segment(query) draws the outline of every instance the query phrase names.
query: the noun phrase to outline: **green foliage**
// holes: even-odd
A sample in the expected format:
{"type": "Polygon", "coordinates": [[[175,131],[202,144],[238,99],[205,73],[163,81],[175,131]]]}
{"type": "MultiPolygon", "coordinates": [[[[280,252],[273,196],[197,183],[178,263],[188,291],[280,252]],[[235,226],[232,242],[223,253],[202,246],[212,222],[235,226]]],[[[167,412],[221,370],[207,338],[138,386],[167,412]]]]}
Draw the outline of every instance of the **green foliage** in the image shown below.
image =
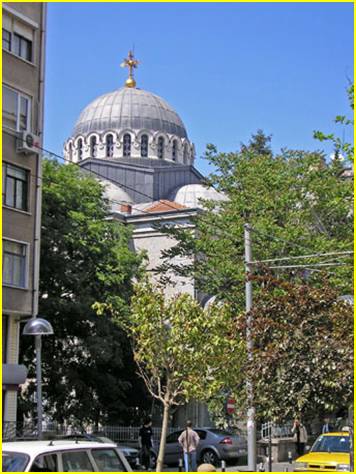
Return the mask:
{"type": "Polygon", "coordinates": [[[157,466],[157,473],[162,470],[169,410],[171,406],[184,404],[191,400],[207,400],[223,390],[226,385],[237,379],[240,365],[242,361],[240,348],[241,342],[237,339],[236,326],[227,305],[211,305],[205,312],[196,300],[187,294],[182,294],[166,300],[162,291],[157,290],[146,280],[136,286],[136,290],[132,300],[132,310],[129,324],[122,323],[130,335],[133,343],[135,361],[150,393],[163,404],[164,412],[160,448],[157,466]],[[229,353],[229,360],[225,357],[229,353]]]}
{"type": "MultiPolygon", "coordinates": [[[[181,275],[194,277],[197,289],[203,294],[216,295],[218,300],[228,303],[235,314],[243,314],[245,306],[244,224],[248,223],[253,227],[252,236],[253,261],[318,254],[316,256],[298,260],[287,260],[269,264],[269,266],[285,266],[299,264],[301,268],[279,268],[270,270],[275,277],[298,284],[306,284],[311,288],[323,288],[326,283],[339,295],[352,293],[352,255],[319,257],[320,253],[352,251],[353,235],[353,180],[340,177],[340,170],[335,163],[327,164],[322,153],[288,150],[284,150],[274,157],[269,150],[269,136],[263,140],[259,136],[257,144],[252,140],[237,153],[219,153],[213,145],[208,146],[206,156],[217,170],[210,178],[209,183],[227,196],[228,201],[204,202],[205,211],[199,213],[194,222],[196,230],[162,228],[165,232],[177,240],[177,246],[164,252],[165,262],[159,269],[164,273],[172,270],[181,275]],[[321,263],[334,265],[329,267],[317,267],[321,263]],[[181,258],[189,255],[191,263],[187,264],[187,259],[181,258]]],[[[245,403],[241,374],[233,384],[227,386],[236,396],[241,405],[245,403]]],[[[321,400],[319,406],[331,404],[329,392],[323,399],[323,390],[318,390],[321,400]]],[[[262,286],[254,283],[254,301],[259,301],[262,286]]],[[[284,372],[288,373],[289,360],[285,358],[284,372]]],[[[299,373],[298,383],[305,381],[305,374],[299,373]]],[[[283,390],[284,381],[281,376],[279,389],[283,390]]],[[[304,311],[303,316],[309,325],[308,313],[304,311]]],[[[292,319],[287,331],[292,331],[293,323],[292,319]]],[[[330,374],[325,372],[326,380],[330,380],[330,374]]],[[[334,404],[338,400],[335,390],[334,404]]],[[[256,371],[256,377],[260,376],[262,372],[256,371]]],[[[237,340],[243,339],[243,331],[237,340]]],[[[321,372],[327,369],[322,365],[321,372]]],[[[340,381],[343,376],[341,367],[340,381]]],[[[276,289],[274,296],[279,296],[276,289]]]]}
{"type": "MultiPolygon", "coordinates": [[[[302,413],[305,418],[313,418],[319,414],[320,418],[326,413],[330,413],[341,407],[346,407],[353,401],[353,308],[349,303],[338,301],[336,292],[327,283],[321,288],[315,288],[305,285],[297,285],[274,279],[270,276],[255,278],[255,283],[259,284],[263,283],[263,289],[253,308],[254,323],[253,327],[254,353],[253,362],[245,368],[250,374],[253,383],[258,415],[262,418],[286,421],[302,413]]],[[[245,314],[240,314],[239,319],[243,329],[245,322],[245,314]]]]}
{"type": "Polygon", "coordinates": [[[132,310],[130,322],[126,327],[133,340],[135,360],[153,396],[163,402],[172,405],[184,404],[192,399],[206,400],[220,390],[231,376],[231,365],[226,360],[226,354],[236,350],[239,344],[231,315],[227,305],[212,305],[205,311],[197,301],[187,294],[182,294],[166,300],[162,291],[154,289],[147,281],[136,286],[136,291],[132,299],[132,310]],[[168,392],[169,398],[165,397],[168,392]]]}
{"type": "MultiPolygon", "coordinates": [[[[129,248],[130,231],[120,224],[108,220],[108,205],[104,199],[102,185],[73,165],[63,166],[55,162],[44,160],[43,165],[43,204],[41,250],[39,313],[53,324],[55,336],[43,339],[43,360],[44,397],[47,412],[60,422],[74,420],[79,423],[129,420],[131,407],[141,406],[145,399],[143,386],[135,374],[135,366],[127,337],[117,326],[108,311],[98,316],[92,307],[97,302],[113,308],[125,318],[129,312],[129,301],[132,291],[131,281],[139,272],[141,257],[134,254],[129,248]]],[[[26,363],[31,363],[33,356],[33,347],[28,347],[24,355],[26,363]]],[[[30,337],[26,342],[33,345],[30,337]]]]}
{"type": "MultiPolygon", "coordinates": [[[[330,141],[334,144],[335,160],[339,157],[342,152],[349,162],[353,162],[354,158],[354,148],[353,144],[346,142],[341,138],[332,133],[326,134],[320,131],[314,131],[314,138],[322,142],[325,141],[330,141]]],[[[353,129],[354,122],[353,118],[349,118],[344,115],[339,115],[335,117],[334,122],[345,127],[351,126],[353,129]]],[[[347,93],[350,107],[353,112],[354,108],[354,85],[352,82],[347,89],[347,93]]]]}

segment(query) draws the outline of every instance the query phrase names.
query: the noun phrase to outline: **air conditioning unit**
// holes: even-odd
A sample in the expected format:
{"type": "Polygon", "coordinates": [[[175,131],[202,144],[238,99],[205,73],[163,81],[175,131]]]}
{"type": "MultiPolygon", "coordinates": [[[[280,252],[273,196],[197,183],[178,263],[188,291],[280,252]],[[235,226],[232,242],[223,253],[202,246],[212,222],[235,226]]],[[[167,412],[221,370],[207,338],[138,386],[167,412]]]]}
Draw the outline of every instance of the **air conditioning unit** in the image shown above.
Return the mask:
{"type": "Polygon", "coordinates": [[[17,139],[17,153],[22,153],[26,154],[33,153],[39,153],[40,141],[39,137],[30,132],[24,131],[22,132],[21,132],[17,139]]]}

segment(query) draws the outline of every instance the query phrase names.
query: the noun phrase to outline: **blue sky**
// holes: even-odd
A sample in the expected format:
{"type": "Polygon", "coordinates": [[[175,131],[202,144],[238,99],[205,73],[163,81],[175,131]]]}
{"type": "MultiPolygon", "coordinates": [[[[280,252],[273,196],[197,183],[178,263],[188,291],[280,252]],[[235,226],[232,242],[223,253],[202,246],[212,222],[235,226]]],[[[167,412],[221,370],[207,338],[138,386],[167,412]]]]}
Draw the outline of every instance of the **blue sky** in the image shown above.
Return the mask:
{"type": "MultiPolygon", "coordinates": [[[[186,126],[190,140],[195,143],[197,154],[196,167],[205,174],[210,168],[201,158],[207,143],[214,143],[222,151],[234,151],[259,128],[273,135],[272,144],[276,152],[283,147],[310,150],[324,148],[328,154],[331,150],[328,146],[315,141],[312,136],[315,129],[330,132],[340,128],[333,125],[333,119],[337,114],[349,113],[345,90],[349,79],[353,77],[353,5],[348,3],[48,3],[45,126],[45,147],[54,152],[62,154],[62,147],[82,109],[97,96],[121,87],[126,79],[126,71],[120,68],[120,64],[133,44],[140,66],[136,73],[137,86],[163,97],[179,114],[186,126]]],[[[350,138],[351,132],[346,132],[345,138],[350,138]]]]}

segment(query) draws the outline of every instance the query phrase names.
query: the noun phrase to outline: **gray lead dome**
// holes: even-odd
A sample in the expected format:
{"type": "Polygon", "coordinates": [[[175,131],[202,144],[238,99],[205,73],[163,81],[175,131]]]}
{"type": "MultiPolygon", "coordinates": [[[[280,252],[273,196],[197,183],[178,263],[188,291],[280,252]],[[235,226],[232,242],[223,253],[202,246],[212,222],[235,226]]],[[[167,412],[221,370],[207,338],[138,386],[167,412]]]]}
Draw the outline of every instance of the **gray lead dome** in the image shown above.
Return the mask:
{"type": "Polygon", "coordinates": [[[187,138],[187,134],[183,122],[175,111],[161,98],[149,92],[139,89],[124,87],[115,91],[103,95],[99,97],[92,102],[83,110],[76,123],[72,135],[75,136],[82,134],[86,135],[92,132],[101,132],[111,130],[136,129],[166,132],[166,133],[175,135],[181,138],[187,138]]]}

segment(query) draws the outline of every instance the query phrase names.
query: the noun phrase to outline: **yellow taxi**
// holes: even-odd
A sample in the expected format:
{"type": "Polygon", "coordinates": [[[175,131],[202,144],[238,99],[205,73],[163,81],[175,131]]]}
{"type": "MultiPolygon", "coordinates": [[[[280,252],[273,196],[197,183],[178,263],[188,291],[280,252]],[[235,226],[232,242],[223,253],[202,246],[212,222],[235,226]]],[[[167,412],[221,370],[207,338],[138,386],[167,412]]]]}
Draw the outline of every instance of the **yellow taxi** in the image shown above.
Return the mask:
{"type": "Polygon", "coordinates": [[[297,458],[294,464],[294,471],[299,472],[344,472],[350,470],[350,436],[348,431],[341,431],[322,434],[317,438],[309,452],[309,453],[297,458]]]}

